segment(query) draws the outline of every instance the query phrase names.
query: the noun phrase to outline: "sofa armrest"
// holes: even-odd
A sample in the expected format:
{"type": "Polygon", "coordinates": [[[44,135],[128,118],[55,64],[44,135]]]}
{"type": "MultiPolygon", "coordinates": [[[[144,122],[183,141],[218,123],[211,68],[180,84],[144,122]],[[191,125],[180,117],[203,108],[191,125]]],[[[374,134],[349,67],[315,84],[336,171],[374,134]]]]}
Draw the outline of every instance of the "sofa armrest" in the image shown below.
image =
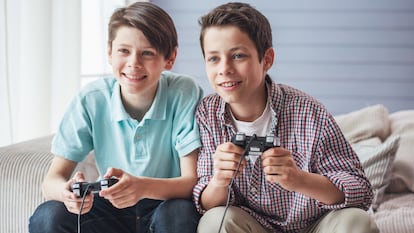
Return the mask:
{"type": "MultiPolygon", "coordinates": [[[[50,151],[53,135],[48,136],[19,143],[3,147],[0,147],[0,214],[1,218],[0,227],[0,232],[28,233],[28,220],[38,205],[45,201],[41,192],[41,185],[54,156],[50,151]]],[[[92,151],[83,162],[79,163],[75,170],[82,171],[88,181],[92,181],[98,178],[98,173],[96,168],[94,155],[92,151]]]]}
{"type": "Polygon", "coordinates": [[[48,136],[36,139],[3,147],[0,148],[0,184],[1,188],[0,195],[0,215],[1,217],[0,232],[28,232],[28,220],[37,206],[44,201],[41,191],[41,184],[46,174],[51,162],[53,155],[50,151],[50,144],[53,136],[48,136]]]}

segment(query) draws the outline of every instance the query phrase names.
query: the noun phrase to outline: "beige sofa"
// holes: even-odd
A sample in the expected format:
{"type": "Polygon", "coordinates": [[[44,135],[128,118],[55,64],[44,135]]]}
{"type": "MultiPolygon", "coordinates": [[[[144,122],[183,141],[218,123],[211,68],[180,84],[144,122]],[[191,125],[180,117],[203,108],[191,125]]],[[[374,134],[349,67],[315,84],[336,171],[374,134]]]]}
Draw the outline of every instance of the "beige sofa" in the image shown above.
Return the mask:
{"type": "Polygon", "coordinates": [[[360,158],[365,171],[373,186],[375,194],[374,201],[372,206],[371,213],[382,233],[414,233],[414,109],[407,110],[390,113],[383,105],[374,105],[335,117],[344,134],[347,138],[360,158]]]}
{"type": "MultiPolygon", "coordinates": [[[[406,233],[413,232],[414,224],[414,110],[402,111],[390,114],[383,105],[375,105],[335,117],[345,135],[361,158],[365,170],[375,189],[377,203],[370,211],[380,228],[382,233],[406,233]]],[[[50,145],[52,136],[45,137],[0,148],[0,178],[1,182],[0,203],[0,233],[28,233],[28,219],[38,205],[44,201],[40,188],[41,182],[47,171],[53,156],[50,152],[50,145]]],[[[87,159],[79,165],[77,170],[81,170],[85,172],[88,180],[95,180],[97,176],[93,155],[89,155],[87,159]]]]}
{"type": "MultiPolygon", "coordinates": [[[[47,171],[53,157],[50,151],[52,136],[48,136],[40,138],[3,147],[0,147],[0,178],[1,182],[0,203],[0,233],[28,233],[28,222],[29,218],[38,205],[44,201],[41,192],[41,183],[47,171]]],[[[92,152],[83,162],[78,165],[76,170],[84,171],[87,180],[91,181],[96,180],[98,175],[93,154],[92,152]]]]}

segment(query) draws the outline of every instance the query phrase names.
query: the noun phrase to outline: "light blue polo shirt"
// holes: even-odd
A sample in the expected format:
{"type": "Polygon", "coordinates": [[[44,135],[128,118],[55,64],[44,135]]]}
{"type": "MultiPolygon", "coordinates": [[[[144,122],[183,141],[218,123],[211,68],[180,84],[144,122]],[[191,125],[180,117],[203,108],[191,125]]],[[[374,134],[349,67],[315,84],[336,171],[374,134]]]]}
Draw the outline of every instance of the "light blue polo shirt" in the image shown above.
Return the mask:
{"type": "Polygon", "coordinates": [[[82,161],[90,151],[94,150],[100,175],[104,174],[108,167],[119,168],[133,175],[161,178],[179,177],[181,173],[179,159],[201,146],[199,133],[195,117],[196,108],[203,95],[202,89],[189,77],[169,72],[163,72],[160,78],[156,95],[151,107],[140,122],[130,117],[123,106],[121,99],[119,83],[113,77],[100,79],[86,86],[72,101],[63,118],[52,143],[52,153],[76,162],[82,161]]]}

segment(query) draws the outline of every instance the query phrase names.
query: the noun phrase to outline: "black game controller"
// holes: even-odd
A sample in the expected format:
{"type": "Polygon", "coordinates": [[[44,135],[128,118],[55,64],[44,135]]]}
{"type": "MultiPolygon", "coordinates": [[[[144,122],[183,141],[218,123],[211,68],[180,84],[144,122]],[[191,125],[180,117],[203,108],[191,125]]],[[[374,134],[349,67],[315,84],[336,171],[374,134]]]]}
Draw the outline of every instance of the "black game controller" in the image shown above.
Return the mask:
{"type": "Polygon", "coordinates": [[[77,182],[72,184],[72,192],[76,194],[78,198],[83,196],[86,191],[88,195],[91,192],[95,192],[106,189],[110,187],[114,184],[118,182],[118,179],[114,178],[109,178],[107,179],[103,179],[99,181],[93,183],[85,182],[77,182]]]}
{"type": "Polygon", "coordinates": [[[273,147],[279,147],[280,145],[280,140],[277,136],[271,135],[266,136],[264,137],[260,137],[255,135],[251,136],[248,136],[243,133],[235,133],[237,134],[232,137],[232,143],[241,147],[245,149],[246,153],[244,154],[247,156],[259,156],[266,150],[273,147]]]}

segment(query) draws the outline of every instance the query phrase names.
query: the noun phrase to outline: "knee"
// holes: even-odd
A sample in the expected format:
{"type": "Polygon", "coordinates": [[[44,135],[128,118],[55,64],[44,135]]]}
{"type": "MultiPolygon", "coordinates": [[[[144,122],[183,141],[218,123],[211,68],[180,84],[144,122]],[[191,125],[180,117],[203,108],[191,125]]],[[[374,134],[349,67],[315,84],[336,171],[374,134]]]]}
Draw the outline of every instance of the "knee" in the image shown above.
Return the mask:
{"type": "Polygon", "coordinates": [[[186,233],[195,232],[197,227],[200,216],[195,207],[194,203],[189,200],[181,199],[173,199],[162,202],[157,208],[155,212],[154,212],[151,224],[151,229],[155,232],[174,232],[186,233]]]}
{"type": "Polygon", "coordinates": [[[174,199],[170,200],[167,200],[160,204],[157,208],[154,214],[153,219],[153,223],[159,227],[168,225],[172,229],[192,229],[194,233],[197,226],[200,218],[200,214],[198,213],[194,204],[192,201],[183,199],[174,199]]]}
{"type": "Polygon", "coordinates": [[[342,229],[346,230],[343,232],[348,232],[375,233],[379,232],[379,231],[374,220],[369,214],[368,212],[358,208],[351,208],[343,210],[341,216],[337,216],[339,217],[338,225],[339,225],[338,229],[342,229]]]}
{"type": "Polygon", "coordinates": [[[248,223],[242,220],[247,213],[237,207],[231,206],[230,205],[226,212],[225,207],[221,206],[222,207],[216,207],[209,210],[201,217],[197,230],[198,233],[203,233],[218,232],[220,227],[226,232],[233,232],[231,231],[237,232],[236,229],[239,230],[244,228],[243,226],[248,223]]]}
{"type": "Polygon", "coordinates": [[[193,202],[189,200],[181,199],[173,199],[171,200],[167,200],[160,204],[160,205],[157,209],[157,215],[160,217],[164,216],[168,218],[168,217],[172,217],[176,216],[177,217],[182,216],[180,217],[189,216],[199,216],[199,215],[193,202]]]}
{"type": "MultiPolygon", "coordinates": [[[[43,232],[41,233],[56,232],[62,232],[62,228],[64,228],[65,223],[69,222],[69,216],[74,214],[69,213],[63,203],[56,201],[48,201],[43,203],[39,206],[37,208],[29,220],[29,232],[34,233],[43,232]]],[[[70,222],[67,226],[74,225],[76,230],[75,222],[74,221],[72,225],[70,222]]]]}
{"type": "MultiPolygon", "coordinates": [[[[225,207],[215,207],[205,212],[202,216],[199,222],[197,229],[197,233],[203,233],[218,232],[220,224],[221,224],[222,217],[224,217],[225,207]]],[[[228,220],[228,215],[227,218],[228,220]]]]}

